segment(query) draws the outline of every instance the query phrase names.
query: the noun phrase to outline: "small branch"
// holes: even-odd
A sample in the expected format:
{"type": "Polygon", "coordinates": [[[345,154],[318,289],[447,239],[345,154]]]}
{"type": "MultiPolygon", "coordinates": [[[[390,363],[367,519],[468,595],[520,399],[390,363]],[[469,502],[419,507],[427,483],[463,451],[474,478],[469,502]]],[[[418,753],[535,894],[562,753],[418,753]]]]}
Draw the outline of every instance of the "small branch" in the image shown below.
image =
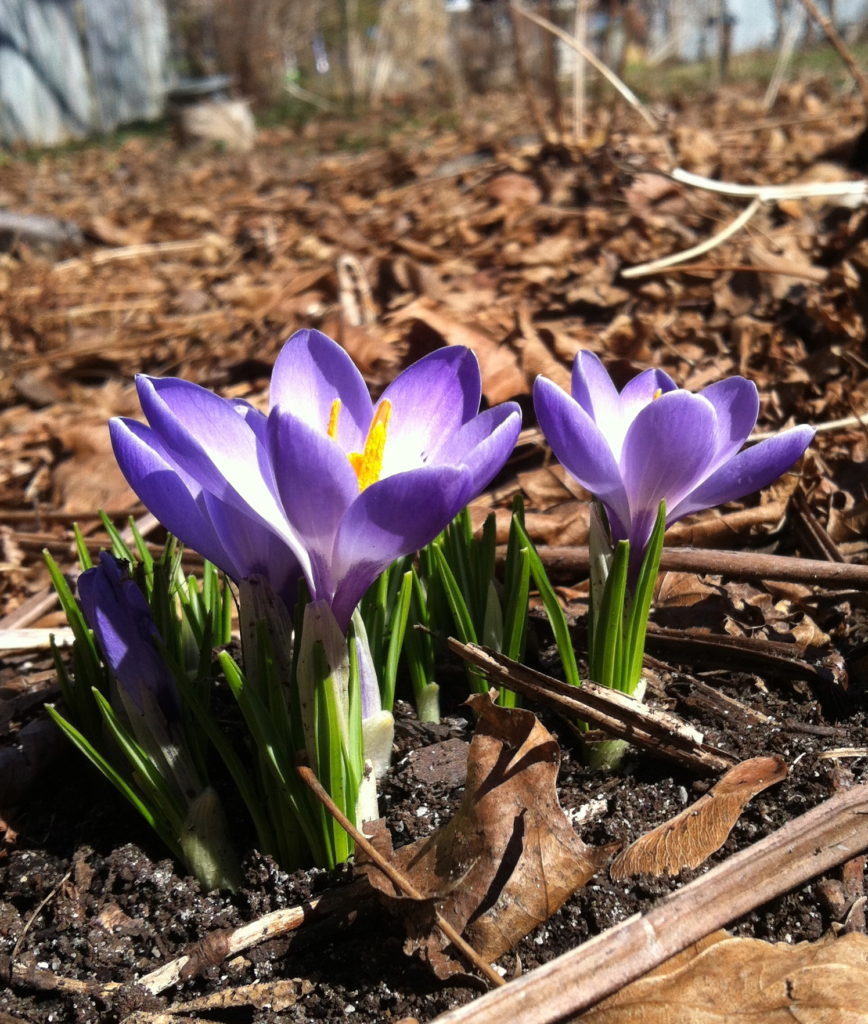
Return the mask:
{"type": "Polygon", "coordinates": [[[765,202],[774,202],[780,200],[832,197],[857,195],[868,196],[868,181],[864,180],[824,183],[810,183],[783,185],[744,185],[719,181],[676,167],[668,176],[673,180],[686,185],[725,195],[744,198],[755,198],[765,202]]]}
{"type": "MultiPolygon", "coordinates": [[[[586,106],[586,62],[582,53],[577,49],[574,66],[573,93],[573,129],[574,141],[578,146],[584,139],[584,122],[586,106]]],[[[574,27],[574,38],[580,46],[587,48],[588,28],[588,0],[575,0],[574,27]]]]}
{"type": "Polygon", "coordinates": [[[570,721],[582,719],[616,737],[703,774],[709,774],[727,770],[737,760],[727,753],[706,745],[702,734],[675,714],[653,710],[635,698],[587,680],[578,688],[531,669],[483,646],[475,644],[464,644],[453,638],[448,638],[448,645],[452,651],[481,670],[492,683],[541,701],[563,714],[570,721]]]}
{"type": "Polygon", "coordinates": [[[636,915],[501,989],[487,993],[470,1004],[438,1016],[433,1024],[496,1024],[513,1019],[525,1024],[555,1024],[583,1011],[642,976],[692,944],[765,903],[852,858],[868,848],[868,784],[862,784],[837,795],[719,865],[666,898],[644,915],[636,915]]]}
{"type": "Polygon", "coordinates": [[[852,53],[841,37],[831,20],[820,12],[813,0],[801,0],[803,6],[808,13],[821,27],[848,69],[859,89],[863,103],[868,113],[868,80],[857,63],[852,53]]]}
{"type": "Polygon", "coordinates": [[[59,273],[85,265],[96,266],[126,260],[183,255],[225,244],[222,238],[217,234],[189,240],[174,240],[150,243],[144,243],[94,252],[89,255],[68,260],[55,264],[52,271],[59,273]]]}
{"type": "Polygon", "coordinates": [[[261,943],[281,936],[300,927],[316,909],[324,898],[320,897],[299,905],[274,911],[252,922],[233,929],[220,929],[207,935],[187,953],[146,974],[135,982],[136,986],[144,989],[152,995],[156,995],[181,982],[194,978],[209,966],[218,965],[227,958],[261,943]]]}
{"type": "Polygon", "coordinates": [[[335,913],[341,910],[357,910],[366,897],[367,886],[354,883],[299,905],[277,910],[239,927],[219,929],[207,934],[184,954],[130,982],[104,982],[66,978],[46,969],[20,964],[12,964],[9,981],[20,987],[71,992],[84,992],[108,1000],[121,989],[134,986],[155,996],[182,982],[191,980],[210,967],[218,966],[226,959],[266,941],[277,938],[297,929],[312,918],[335,913]]]}
{"type": "MultiPolygon", "coordinates": [[[[814,425],[815,433],[823,433],[849,429],[853,427],[868,427],[868,411],[861,414],[825,422],[814,425]]],[[[778,435],[781,431],[755,432],[748,437],[748,442],[754,442],[778,435]]]]}
{"type": "Polygon", "coordinates": [[[775,266],[762,266],[754,264],[704,263],[695,263],[675,265],[668,267],[659,267],[655,270],[646,269],[646,274],[670,272],[685,273],[712,274],[718,275],[725,272],[767,274],[789,277],[823,284],[829,276],[829,271],[819,267],[790,264],[781,259],[775,266]]]}
{"type": "Polygon", "coordinates": [[[800,10],[797,16],[793,17],[781,39],[781,43],[775,66],[763,100],[763,110],[767,112],[771,109],[777,97],[784,76],[791,60],[798,39],[804,26],[805,14],[804,10],[800,10]]]}
{"type": "Polygon", "coordinates": [[[70,627],[55,627],[53,628],[34,628],[0,629],[0,654],[11,651],[50,650],[52,638],[59,647],[71,645],[74,641],[74,633],[70,627]]]}
{"type": "Polygon", "coordinates": [[[717,234],[694,246],[682,251],[644,264],[622,269],[621,276],[625,278],[636,278],[656,273],[663,269],[670,267],[706,253],[720,245],[743,228],[755,214],[762,204],[762,200],[755,198],[733,221],[717,234]]]}
{"type": "Polygon", "coordinates": [[[638,113],[655,132],[659,131],[659,125],[650,112],[623,80],[602,62],[592,50],[575,39],[554,23],[525,8],[515,0],[510,6],[513,11],[556,36],[588,62],[611,84],[638,113]]]}
{"type": "MultiPolygon", "coordinates": [[[[717,574],[734,579],[751,580],[774,580],[826,587],[830,589],[868,590],[868,565],[748,552],[693,548],[665,547],[661,559],[661,571],[717,574]]],[[[589,569],[588,547],[543,546],[538,549],[545,566],[558,578],[573,578],[589,569]]]]}
{"type": "MultiPolygon", "coordinates": [[[[356,828],[340,810],[323,787],[310,767],[298,763],[296,770],[301,779],[332,816],[384,875],[403,893],[413,899],[423,902],[425,898],[400,871],[380,854],[367,837],[356,828]]],[[[471,965],[481,972],[494,986],[505,986],[505,981],[489,964],[485,962],[448,921],[435,911],[435,918],[437,925],[445,936],[461,953],[471,965]]]]}

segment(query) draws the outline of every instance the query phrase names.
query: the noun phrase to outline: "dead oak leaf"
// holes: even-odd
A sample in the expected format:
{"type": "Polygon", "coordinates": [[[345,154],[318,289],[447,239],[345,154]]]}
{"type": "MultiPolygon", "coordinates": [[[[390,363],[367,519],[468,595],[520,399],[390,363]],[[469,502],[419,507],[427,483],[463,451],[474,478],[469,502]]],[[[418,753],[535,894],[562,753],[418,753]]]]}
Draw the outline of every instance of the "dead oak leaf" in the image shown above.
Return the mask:
{"type": "Polygon", "coordinates": [[[641,873],[657,875],[666,874],[673,875],[685,868],[694,868],[701,864],[723,844],[748,801],[768,787],[787,778],[787,766],[779,756],[753,758],[736,765],[724,774],[711,790],[679,814],[640,838],[618,856],[611,866],[610,874],[613,879],[624,879],[641,873]]]}
{"type": "Polygon", "coordinates": [[[694,1024],[743,1024],[760,1021],[765,1024],[855,1024],[865,1020],[865,1008],[868,1004],[868,936],[854,933],[835,939],[791,944],[732,937],[720,930],[662,964],[659,968],[621,990],[578,1018],[581,1024],[671,1024],[680,1020],[694,1024]]]}
{"type": "Polygon", "coordinates": [[[393,323],[405,323],[416,320],[422,323],[449,345],[463,345],[473,350],[479,360],[484,394],[490,404],[495,404],[528,392],[530,387],[526,376],[519,367],[516,355],[508,345],[501,343],[480,328],[469,326],[456,319],[445,309],[424,296],[412,302],[394,315],[393,323]]]}
{"type": "Polygon", "coordinates": [[[404,948],[409,952],[418,950],[441,979],[466,969],[450,952],[447,941],[434,924],[435,910],[458,930],[485,960],[492,962],[553,913],[596,872],[611,852],[609,848],[591,848],[582,842],[559,805],[555,784],[560,757],[557,742],[530,711],[497,707],[488,695],[476,694],[468,700],[478,719],[467,760],[467,778],[463,800],[454,817],[433,835],[390,853],[390,840],[381,822],[373,841],[425,898],[421,901],[404,898],[378,868],[359,854],[356,862],[369,881],[403,917],[408,937],[404,948]]]}

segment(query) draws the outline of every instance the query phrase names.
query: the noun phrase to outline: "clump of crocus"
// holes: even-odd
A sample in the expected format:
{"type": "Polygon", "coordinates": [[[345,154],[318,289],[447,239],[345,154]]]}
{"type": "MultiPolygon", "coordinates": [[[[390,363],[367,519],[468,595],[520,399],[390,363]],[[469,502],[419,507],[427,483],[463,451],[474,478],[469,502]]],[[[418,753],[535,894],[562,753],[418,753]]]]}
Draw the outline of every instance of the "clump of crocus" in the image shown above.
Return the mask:
{"type": "Polygon", "coordinates": [[[696,395],[678,387],[666,373],[655,368],[638,374],[619,393],[598,357],[584,350],[577,355],[572,371],[572,397],[548,379],[539,376],[534,385],[534,405],[538,421],[556,457],[570,474],[593,494],[606,514],[591,517],[591,602],[589,632],[589,667],[594,680],[632,694],[639,683],[651,595],[659,565],[664,528],[689,514],[751,494],[772,482],[799,459],[812,439],[813,428],[797,426],[750,447],[742,448],[758,420],[759,400],[755,384],[739,376],[711,384],[696,395]]]}
{"type": "Polygon", "coordinates": [[[101,656],[110,673],[109,701],[98,690],[93,693],[105,725],[130,765],[128,777],[97,752],[92,742],[56,712],[52,712],[63,730],[160,832],[167,844],[181,857],[206,888],[235,886],[238,876],[238,865],[229,840],[224,813],[214,790],[202,780],[193,759],[182,719],[182,706],[176,681],[166,659],[164,646],[146,598],[121,561],[108,552],[101,553],[99,564],[82,573],[77,584],[84,620],[93,631],[101,656]]]}
{"type": "MultiPolygon", "coordinates": [[[[520,408],[513,402],[480,412],[481,384],[478,362],[470,350],[456,346],[431,353],[401,373],[374,403],[359,371],[343,348],[316,330],[302,330],[289,339],[274,365],[268,414],[240,401],[223,399],[188,381],[137,377],[139,395],[149,426],[121,418],[110,422],[114,450],[123,473],[143,502],[171,532],[239,581],[261,580],[293,610],[300,577],[305,581],[310,604],[293,624],[300,654],[295,662],[297,679],[282,681],[296,690],[292,705],[303,720],[304,747],[321,777],[328,776],[345,812],[354,817],[361,782],[372,770],[364,761],[383,762],[362,749],[363,722],[383,719],[369,695],[371,664],[363,631],[351,622],[363,594],[390,564],[428,544],[499,471],[512,450],[520,429],[520,408]]],[[[276,619],[271,639],[249,628],[249,666],[275,663],[261,646],[283,632],[276,619]]],[[[327,862],[341,858],[335,835],[324,839],[327,862]]],[[[255,591],[241,587],[242,602],[255,591]]]]}

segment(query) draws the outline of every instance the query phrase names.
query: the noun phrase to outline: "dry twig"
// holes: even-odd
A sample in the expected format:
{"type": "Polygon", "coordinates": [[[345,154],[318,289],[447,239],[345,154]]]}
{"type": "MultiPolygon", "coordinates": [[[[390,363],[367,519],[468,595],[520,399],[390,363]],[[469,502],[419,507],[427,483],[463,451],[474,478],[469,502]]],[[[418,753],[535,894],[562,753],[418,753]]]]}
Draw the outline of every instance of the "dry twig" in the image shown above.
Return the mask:
{"type": "MultiPolygon", "coordinates": [[[[412,899],[422,901],[424,897],[401,872],[382,856],[365,835],[358,830],[340,810],[322,786],[313,771],[306,765],[297,765],[295,770],[316,797],[359,847],[394,885],[399,890],[412,899]]],[[[505,980],[487,963],[478,954],[442,915],[435,911],[435,921],[444,935],[466,959],[468,963],[481,972],[485,978],[495,986],[505,986],[505,980]]]]}
{"type": "Polygon", "coordinates": [[[867,111],[868,111],[868,79],[862,71],[849,48],[841,37],[831,20],[820,11],[813,0],[800,0],[803,6],[809,14],[821,27],[848,69],[858,87],[867,111]]]}
{"type": "MultiPolygon", "coordinates": [[[[859,590],[868,589],[868,565],[775,555],[745,551],[731,551],[682,547],[665,547],[661,559],[661,571],[717,574],[734,579],[753,580],[773,580],[827,587],[859,590]]],[[[588,547],[540,546],[539,551],[541,559],[556,578],[575,577],[589,568],[588,547]]]]}
{"type": "Polygon", "coordinates": [[[705,744],[701,733],[685,721],[670,713],[658,711],[625,694],[586,680],[579,689],[532,669],[478,644],[465,644],[449,637],[449,648],[479,669],[497,686],[505,686],[525,696],[530,696],[555,708],[571,721],[580,718],[608,733],[703,774],[725,771],[737,760],[727,753],[705,744]]]}

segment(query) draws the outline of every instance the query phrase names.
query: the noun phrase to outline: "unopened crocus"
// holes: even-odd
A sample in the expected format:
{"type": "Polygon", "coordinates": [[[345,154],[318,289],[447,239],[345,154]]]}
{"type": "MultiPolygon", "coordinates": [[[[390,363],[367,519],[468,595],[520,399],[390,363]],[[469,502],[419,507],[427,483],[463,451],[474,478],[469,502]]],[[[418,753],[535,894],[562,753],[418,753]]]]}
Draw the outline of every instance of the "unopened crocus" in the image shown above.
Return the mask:
{"type": "Polygon", "coordinates": [[[304,574],[313,600],[326,600],[344,632],[364,591],[392,561],[429,543],[468,501],[489,483],[511,452],[520,428],[520,410],[510,402],[480,413],[481,385],[478,363],[470,350],[457,346],[433,352],[401,373],[374,404],[358,369],[341,346],[316,330],[302,330],[288,340],[275,363],[267,416],[242,402],[225,400],[183,379],[138,377],[138,393],[150,426],[119,418],[111,422],[113,444],[121,469],[141,499],[169,530],[237,579],[261,574],[290,603],[299,571],[304,574]]]}
{"type": "Polygon", "coordinates": [[[614,542],[626,539],[631,543],[631,563],[636,569],[651,532],[661,501],[665,501],[667,526],[697,511],[746,496],[768,485],[797,461],[813,438],[813,428],[800,425],[746,448],[742,447],[756,424],[760,404],[755,384],[739,375],[716,382],[695,394],[679,388],[665,372],[654,368],[638,374],[619,393],[597,355],[583,350],[576,357],[572,374],[572,396],[542,376],[534,384],[534,404],[538,421],[553,451],[568,472],[605,506],[614,542]]]}
{"type": "Polygon", "coordinates": [[[183,747],[180,704],[175,681],[161,651],[161,639],[146,598],[135,581],[129,578],[123,563],[107,552],[102,552],[98,565],[82,573],[78,581],[78,592],[85,620],[93,631],[116,686],[115,693],[138,741],[161,766],[164,775],[173,779],[183,800],[192,800],[202,788],[183,747]]]}
{"type": "Polygon", "coordinates": [[[115,695],[138,743],[172,791],[164,811],[173,806],[174,839],[178,843],[184,860],[205,888],[235,888],[239,883],[238,861],[231,844],[226,818],[215,791],[201,782],[186,743],[181,720],[181,708],[176,683],[162,653],[162,641],[146,598],[134,580],[129,577],[124,564],[107,552],[102,552],[98,565],[83,572],[77,583],[84,618],[93,631],[115,684],[115,695]]]}
{"type": "Polygon", "coordinates": [[[108,552],[102,552],[97,566],[83,572],[78,580],[78,592],[85,619],[94,633],[105,660],[125,698],[143,713],[148,705],[156,703],[167,720],[177,719],[181,712],[175,683],[159,650],[160,637],[149,604],[135,581],[129,577],[123,563],[108,552]]]}

